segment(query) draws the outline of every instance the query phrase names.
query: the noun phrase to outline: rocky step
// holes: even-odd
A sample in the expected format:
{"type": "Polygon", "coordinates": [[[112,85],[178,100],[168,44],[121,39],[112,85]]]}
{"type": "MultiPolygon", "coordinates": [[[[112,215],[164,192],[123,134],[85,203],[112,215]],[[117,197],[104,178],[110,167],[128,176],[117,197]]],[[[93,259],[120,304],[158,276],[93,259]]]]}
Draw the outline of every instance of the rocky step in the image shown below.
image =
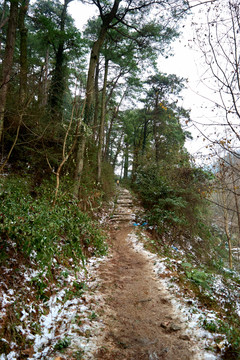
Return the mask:
{"type": "Polygon", "coordinates": [[[129,200],[130,201],[131,200],[132,202],[132,197],[126,196],[120,196],[116,198],[118,199],[116,200],[129,200]]]}
{"type": "Polygon", "coordinates": [[[116,213],[112,215],[113,218],[120,217],[128,216],[129,217],[133,218],[135,215],[136,214],[128,213],[116,213]]]}
{"type": "Polygon", "coordinates": [[[128,192],[120,192],[119,191],[118,196],[125,196],[132,197],[132,195],[128,192]]]}
{"type": "Polygon", "coordinates": [[[127,193],[119,193],[118,197],[123,197],[132,198],[131,194],[127,193]]]}
{"type": "Polygon", "coordinates": [[[133,214],[131,210],[132,209],[126,208],[118,208],[120,209],[116,209],[113,215],[128,215],[132,214],[131,215],[133,214]]]}
{"type": "Polygon", "coordinates": [[[114,212],[114,214],[124,213],[128,213],[126,214],[132,213],[132,210],[128,207],[124,207],[120,206],[122,207],[117,207],[114,212]]]}
{"type": "MultiPolygon", "coordinates": [[[[128,208],[131,209],[133,208],[133,204],[126,204],[128,205],[121,204],[121,209],[124,209],[125,212],[127,208],[128,210],[128,208]]],[[[115,211],[117,211],[118,208],[117,207],[115,211]]]]}
{"type": "Polygon", "coordinates": [[[123,203],[126,204],[132,204],[132,200],[130,199],[118,199],[117,202],[117,204],[123,203]]]}
{"type": "Polygon", "coordinates": [[[131,202],[120,201],[116,203],[118,204],[117,205],[121,206],[122,207],[132,207],[133,205],[133,203],[131,202]]]}
{"type": "Polygon", "coordinates": [[[132,203],[132,198],[119,197],[117,200],[117,203],[120,202],[132,203]]]}
{"type": "Polygon", "coordinates": [[[112,221],[115,222],[115,221],[117,222],[132,221],[135,219],[130,215],[125,216],[127,215],[124,216],[117,216],[112,218],[112,221]]]}
{"type": "Polygon", "coordinates": [[[133,219],[135,216],[132,214],[114,214],[112,218],[112,219],[116,219],[125,218],[125,217],[133,219]]]}

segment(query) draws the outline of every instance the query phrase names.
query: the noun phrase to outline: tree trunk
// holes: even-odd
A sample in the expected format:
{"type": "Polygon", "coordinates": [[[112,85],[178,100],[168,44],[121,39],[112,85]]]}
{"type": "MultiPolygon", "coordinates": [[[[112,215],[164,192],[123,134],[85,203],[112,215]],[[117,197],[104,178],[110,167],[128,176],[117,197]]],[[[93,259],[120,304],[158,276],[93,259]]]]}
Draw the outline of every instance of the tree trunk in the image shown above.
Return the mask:
{"type": "Polygon", "coordinates": [[[94,91],[95,95],[95,105],[94,114],[93,131],[93,135],[92,137],[94,142],[96,139],[96,135],[98,126],[99,110],[99,89],[98,85],[99,77],[99,61],[98,61],[96,66],[95,77],[95,87],[94,91]]]}
{"type": "Polygon", "coordinates": [[[146,116],[145,114],[144,125],[143,137],[142,150],[142,155],[146,154],[145,153],[147,138],[147,133],[148,121],[146,117],[146,116]]]}
{"type": "Polygon", "coordinates": [[[107,33],[108,28],[115,17],[117,13],[119,5],[121,0],[115,0],[112,8],[110,12],[102,17],[102,24],[99,35],[98,39],[94,43],[92,47],[89,66],[88,73],[86,91],[86,100],[85,123],[89,124],[92,122],[93,110],[94,86],[94,78],[96,66],[98,62],[99,54],[107,33]]]}
{"type": "Polygon", "coordinates": [[[125,145],[124,160],[124,176],[123,174],[124,179],[127,179],[128,177],[129,160],[129,145],[127,142],[125,145]]]}
{"type": "Polygon", "coordinates": [[[6,13],[7,0],[4,0],[2,8],[2,15],[0,21],[0,29],[5,25],[8,20],[8,17],[5,17],[6,13]]]}
{"type": "Polygon", "coordinates": [[[104,153],[104,158],[106,162],[109,158],[109,151],[110,141],[112,129],[114,122],[118,115],[120,106],[123,100],[126,93],[126,91],[125,90],[118,105],[114,111],[114,112],[111,119],[109,128],[107,132],[105,148],[104,153]]]}
{"type": "Polygon", "coordinates": [[[116,112],[114,112],[113,116],[111,118],[110,125],[106,135],[106,140],[104,154],[104,159],[106,162],[109,158],[109,150],[110,140],[113,124],[116,117],[116,112]]]}
{"type": "Polygon", "coordinates": [[[97,180],[99,183],[101,179],[102,165],[102,158],[103,148],[104,132],[104,128],[106,112],[106,92],[107,84],[108,68],[109,60],[107,59],[105,59],[105,65],[104,80],[102,92],[102,101],[101,116],[99,134],[98,154],[98,169],[97,180]]]}
{"type": "Polygon", "coordinates": [[[58,121],[61,121],[63,112],[63,99],[65,88],[65,71],[64,64],[65,60],[64,47],[65,41],[64,37],[66,17],[67,13],[67,5],[73,0],[65,0],[61,15],[60,26],[61,35],[58,46],[55,59],[55,68],[53,74],[51,85],[50,94],[50,107],[52,116],[57,118],[58,121]]]}
{"type": "Polygon", "coordinates": [[[25,26],[25,19],[28,9],[29,4],[29,0],[22,0],[20,9],[19,14],[19,24],[20,38],[20,105],[22,109],[23,107],[26,99],[27,87],[27,75],[28,71],[27,54],[27,35],[28,31],[26,27],[25,26]]]}
{"type": "Polygon", "coordinates": [[[137,169],[139,165],[139,149],[137,145],[135,143],[134,146],[133,153],[133,157],[132,174],[132,182],[134,183],[136,180],[136,175],[137,169]]]}
{"type": "Polygon", "coordinates": [[[227,238],[229,251],[229,267],[231,270],[233,266],[232,263],[232,251],[231,238],[229,230],[229,223],[228,212],[227,208],[226,195],[224,189],[222,191],[223,206],[224,205],[223,209],[224,213],[224,223],[225,233],[227,238]]]}
{"type": "Polygon", "coordinates": [[[49,46],[47,46],[45,57],[45,62],[43,72],[42,81],[41,98],[41,105],[44,109],[46,107],[48,100],[48,77],[49,59],[49,46]]]}
{"type": "Polygon", "coordinates": [[[156,93],[155,106],[154,122],[153,131],[154,135],[155,149],[155,156],[156,162],[158,165],[160,158],[160,152],[159,135],[159,128],[158,121],[159,123],[158,108],[159,98],[158,93],[156,93]]]}
{"type": "Polygon", "coordinates": [[[117,146],[117,150],[114,157],[113,161],[113,165],[112,163],[114,169],[115,169],[117,162],[117,158],[121,150],[122,141],[124,134],[125,133],[122,133],[120,138],[119,139],[118,145],[117,146]]]}
{"type": "Polygon", "coordinates": [[[235,177],[234,177],[232,160],[230,160],[230,164],[232,165],[231,173],[233,189],[234,198],[236,211],[237,215],[238,231],[238,246],[240,246],[240,213],[238,200],[238,196],[236,192],[237,186],[235,177]]]}
{"type": "MultiPolygon", "coordinates": [[[[9,18],[4,16],[6,15],[6,10],[7,0],[4,0],[4,2],[2,8],[2,15],[0,21],[0,31],[3,28],[8,21],[9,18]]],[[[2,50],[2,42],[0,37],[0,53],[2,50]]]]}
{"type": "Polygon", "coordinates": [[[80,187],[82,174],[84,162],[84,155],[86,142],[86,138],[83,129],[81,129],[80,141],[79,142],[77,151],[76,162],[76,167],[75,171],[74,180],[73,195],[77,198],[79,198],[80,187]]]}
{"type": "MultiPolygon", "coordinates": [[[[95,72],[96,66],[98,62],[99,56],[100,51],[106,36],[107,31],[111,23],[115,17],[117,13],[119,5],[121,0],[114,0],[113,6],[110,12],[102,17],[102,24],[99,35],[98,39],[94,43],[92,47],[88,72],[86,91],[86,104],[85,111],[84,122],[88,125],[92,123],[93,109],[94,90],[95,80],[95,72]]],[[[86,139],[81,139],[78,144],[77,158],[76,161],[75,181],[74,190],[75,194],[80,192],[76,189],[80,187],[81,176],[80,171],[82,172],[84,159],[80,157],[84,155],[85,149],[86,139]]],[[[102,8],[100,12],[101,14],[102,8]]]]}
{"type": "Polygon", "coordinates": [[[7,33],[6,46],[3,62],[2,71],[2,76],[0,88],[0,142],[3,136],[4,122],[5,109],[6,105],[6,101],[8,89],[8,85],[10,81],[13,61],[14,51],[15,46],[16,32],[18,17],[18,0],[10,0],[10,12],[8,24],[8,29],[7,33]]]}
{"type": "Polygon", "coordinates": [[[107,28],[103,27],[102,26],[98,40],[94,42],[91,52],[88,74],[86,90],[86,105],[85,116],[84,120],[86,124],[91,124],[93,119],[94,111],[93,106],[95,78],[94,77],[95,71],[98,61],[100,50],[102,46],[105,39],[107,28]]]}

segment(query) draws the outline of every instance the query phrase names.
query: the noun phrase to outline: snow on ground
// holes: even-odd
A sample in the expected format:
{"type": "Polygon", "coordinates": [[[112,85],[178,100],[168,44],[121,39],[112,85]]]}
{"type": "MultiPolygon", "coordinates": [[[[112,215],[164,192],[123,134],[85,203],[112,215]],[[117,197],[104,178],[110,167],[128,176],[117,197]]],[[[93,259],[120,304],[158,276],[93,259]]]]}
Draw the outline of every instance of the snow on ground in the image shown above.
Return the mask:
{"type": "MultiPolygon", "coordinates": [[[[86,360],[93,360],[93,354],[101,342],[103,324],[97,312],[104,306],[104,301],[98,290],[98,280],[96,276],[96,270],[102,261],[107,261],[108,257],[104,258],[92,258],[87,261],[86,268],[76,273],[62,266],[59,270],[63,275],[58,287],[52,286],[53,293],[47,301],[35,303],[33,301],[26,304],[21,308],[21,319],[22,325],[18,325],[17,330],[29,340],[33,341],[33,350],[28,359],[32,360],[45,358],[51,360],[56,359],[56,352],[54,348],[63,341],[69,341],[68,350],[73,351],[82,351],[86,360]],[[71,296],[67,300],[69,287],[73,286],[74,282],[78,284],[82,283],[86,285],[81,296],[71,296]],[[36,313],[40,314],[38,322],[40,326],[33,332],[31,317],[36,313]]],[[[204,349],[212,345],[217,334],[212,334],[201,327],[201,320],[216,321],[216,313],[200,308],[197,300],[183,294],[179,297],[181,290],[172,276],[172,272],[167,267],[165,263],[170,261],[173,268],[182,261],[158,256],[146,250],[143,245],[145,234],[141,232],[132,231],[127,238],[129,242],[137,252],[141,253],[149,259],[152,265],[156,278],[159,282],[159,287],[165,291],[175,310],[176,317],[181,318],[183,324],[187,325],[185,331],[196,343],[195,353],[198,353],[196,360],[214,360],[220,358],[215,354],[204,349]]],[[[1,311],[0,317],[4,318],[8,306],[19,300],[16,294],[16,289],[7,289],[3,276],[2,284],[4,289],[0,298],[1,311]]],[[[47,275],[42,271],[38,271],[21,267],[21,272],[24,279],[22,284],[27,292],[31,292],[31,282],[39,278],[43,279],[47,275]]],[[[214,278],[214,285],[216,289],[216,294],[223,297],[223,307],[225,299],[229,294],[220,275],[214,278]]],[[[0,360],[15,360],[21,358],[15,343],[11,342],[10,347],[11,351],[8,355],[0,354],[0,360]]],[[[240,314],[240,304],[236,301],[236,306],[240,314]]],[[[222,339],[223,347],[226,340],[222,339]]],[[[1,340],[7,343],[6,339],[2,338],[1,340]]],[[[101,220],[105,222],[105,217],[101,220]]],[[[11,270],[6,269],[6,273],[11,270]]]]}
{"type": "MultiPolygon", "coordinates": [[[[176,317],[180,318],[185,327],[186,326],[185,333],[191,337],[195,342],[196,360],[211,360],[220,359],[220,356],[204,349],[209,348],[214,344],[214,339],[220,334],[213,334],[201,327],[201,322],[204,318],[208,321],[216,320],[216,315],[213,311],[203,310],[198,306],[198,301],[192,298],[188,297],[182,293],[180,298],[175,295],[181,293],[180,287],[173,281],[169,281],[169,277],[173,275],[167,268],[164,262],[168,258],[161,258],[145,249],[143,243],[138,238],[146,239],[146,235],[142,232],[140,234],[133,230],[129,235],[128,238],[129,243],[132,244],[135,251],[140,252],[151,261],[157,280],[160,284],[160,288],[166,293],[173,306],[176,317]],[[168,278],[159,278],[160,274],[168,275],[168,278]]],[[[224,339],[222,343],[227,345],[227,341],[224,339]]],[[[173,263],[177,260],[172,259],[173,263]]]]}
{"type": "MultiPolygon", "coordinates": [[[[57,291],[45,302],[38,302],[36,305],[36,298],[29,304],[25,303],[21,309],[21,325],[16,326],[16,330],[28,340],[33,341],[33,348],[29,353],[30,354],[29,360],[46,358],[50,360],[57,356],[51,357],[56,346],[65,340],[69,341],[69,348],[76,350],[81,350],[87,354],[86,360],[92,358],[91,356],[96,348],[96,344],[103,325],[100,319],[98,319],[97,312],[99,305],[102,301],[101,295],[97,291],[98,281],[94,275],[100,263],[105,258],[92,258],[87,261],[86,267],[76,274],[70,273],[69,269],[62,268],[62,274],[65,270],[64,280],[65,284],[63,288],[57,291]],[[68,301],[65,297],[69,295],[69,288],[74,282],[77,284],[84,284],[83,294],[75,297],[73,293],[68,301]],[[41,315],[38,320],[38,331],[34,333],[32,326],[32,314],[37,312],[41,315]]],[[[9,289],[6,293],[3,293],[0,299],[2,308],[1,315],[5,316],[7,306],[18,300],[13,290],[9,289]]],[[[22,272],[24,279],[23,283],[27,286],[34,279],[36,279],[39,275],[44,276],[42,272],[31,269],[22,268],[22,272]]],[[[4,354],[0,354],[0,360],[13,360],[20,359],[21,355],[17,348],[16,343],[9,343],[11,351],[8,355],[4,354]]],[[[3,337],[0,341],[8,343],[3,337]]]]}

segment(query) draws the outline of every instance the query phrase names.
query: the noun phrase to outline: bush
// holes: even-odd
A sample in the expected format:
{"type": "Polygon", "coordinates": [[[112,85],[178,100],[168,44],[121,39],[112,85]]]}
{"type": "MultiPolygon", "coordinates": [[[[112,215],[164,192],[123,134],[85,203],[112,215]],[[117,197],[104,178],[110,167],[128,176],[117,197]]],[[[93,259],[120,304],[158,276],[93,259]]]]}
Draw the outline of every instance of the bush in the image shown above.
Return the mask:
{"type": "Polygon", "coordinates": [[[134,186],[134,189],[140,194],[144,207],[149,210],[148,215],[148,221],[153,225],[157,225],[157,230],[160,234],[164,232],[169,228],[174,229],[181,233],[186,232],[193,234],[199,234],[203,228],[201,222],[202,215],[201,211],[204,206],[206,209],[206,203],[199,190],[207,183],[208,174],[199,169],[191,168],[189,164],[179,165],[169,165],[164,162],[158,165],[151,164],[139,168],[134,186]]]}
{"type": "Polygon", "coordinates": [[[100,255],[105,254],[106,248],[103,235],[97,224],[85,213],[78,208],[77,202],[65,194],[60,195],[55,207],[52,206],[51,197],[54,192],[50,182],[44,182],[40,188],[36,191],[32,197],[28,179],[7,177],[1,184],[0,199],[0,209],[1,219],[0,228],[2,249],[6,248],[6,244],[9,239],[15,243],[17,251],[22,253],[27,257],[32,256],[39,262],[44,265],[51,265],[54,257],[58,258],[71,257],[76,263],[80,260],[84,263],[85,255],[100,255]]]}

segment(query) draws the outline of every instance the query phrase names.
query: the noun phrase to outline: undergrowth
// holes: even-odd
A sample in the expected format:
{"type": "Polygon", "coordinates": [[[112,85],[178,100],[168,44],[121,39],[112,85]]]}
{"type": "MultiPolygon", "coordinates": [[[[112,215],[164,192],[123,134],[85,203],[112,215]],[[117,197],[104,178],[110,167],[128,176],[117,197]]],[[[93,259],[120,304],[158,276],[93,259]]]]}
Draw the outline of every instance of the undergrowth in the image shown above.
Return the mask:
{"type": "MultiPolygon", "coordinates": [[[[62,324],[61,312],[65,304],[80,302],[83,295],[88,289],[86,264],[89,257],[105,255],[107,251],[104,232],[100,229],[99,224],[86,213],[82,212],[77,201],[70,196],[66,190],[69,184],[63,184],[64,192],[60,192],[55,206],[53,206],[54,186],[54,180],[43,181],[41,185],[37,187],[32,185],[31,178],[14,176],[8,176],[0,179],[0,271],[4,275],[0,282],[0,289],[7,300],[7,306],[3,307],[0,331],[0,352],[4,359],[12,350],[16,357],[21,359],[34,353],[34,339],[38,336],[44,338],[43,318],[51,311],[53,299],[57,297],[59,316],[52,319],[56,334],[51,341],[43,346],[49,346],[49,352],[63,351],[70,345],[71,341],[70,337],[62,338],[56,329],[62,324]],[[85,277],[78,276],[84,272],[85,277]]],[[[93,320],[96,314],[91,310],[89,314],[93,320]]],[[[77,322],[81,324],[81,318],[77,322]]],[[[41,351],[40,347],[37,351],[41,351]]]]}
{"type": "Polygon", "coordinates": [[[178,236],[181,234],[189,234],[202,236],[206,236],[207,229],[204,225],[205,219],[206,205],[204,196],[202,195],[212,175],[202,169],[191,166],[186,160],[181,165],[168,163],[164,161],[156,165],[150,163],[141,167],[139,165],[135,183],[133,183],[133,188],[139,196],[146,211],[145,218],[149,224],[155,228],[157,234],[161,236],[165,233],[171,232],[171,236],[178,236]]]}
{"type": "Polygon", "coordinates": [[[8,241],[13,242],[16,251],[23,254],[24,257],[29,257],[35,260],[42,266],[51,266],[54,257],[60,262],[65,258],[72,258],[74,262],[79,263],[79,259],[84,264],[85,256],[92,255],[102,255],[106,253],[106,245],[104,241],[104,236],[97,223],[79,209],[77,201],[74,200],[67,194],[60,196],[55,206],[52,206],[52,202],[53,190],[50,182],[45,182],[37,189],[31,192],[31,187],[27,178],[19,178],[14,175],[14,178],[8,177],[5,181],[1,181],[0,194],[0,208],[1,220],[0,224],[1,240],[1,261],[6,257],[6,252],[8,241]]]}

